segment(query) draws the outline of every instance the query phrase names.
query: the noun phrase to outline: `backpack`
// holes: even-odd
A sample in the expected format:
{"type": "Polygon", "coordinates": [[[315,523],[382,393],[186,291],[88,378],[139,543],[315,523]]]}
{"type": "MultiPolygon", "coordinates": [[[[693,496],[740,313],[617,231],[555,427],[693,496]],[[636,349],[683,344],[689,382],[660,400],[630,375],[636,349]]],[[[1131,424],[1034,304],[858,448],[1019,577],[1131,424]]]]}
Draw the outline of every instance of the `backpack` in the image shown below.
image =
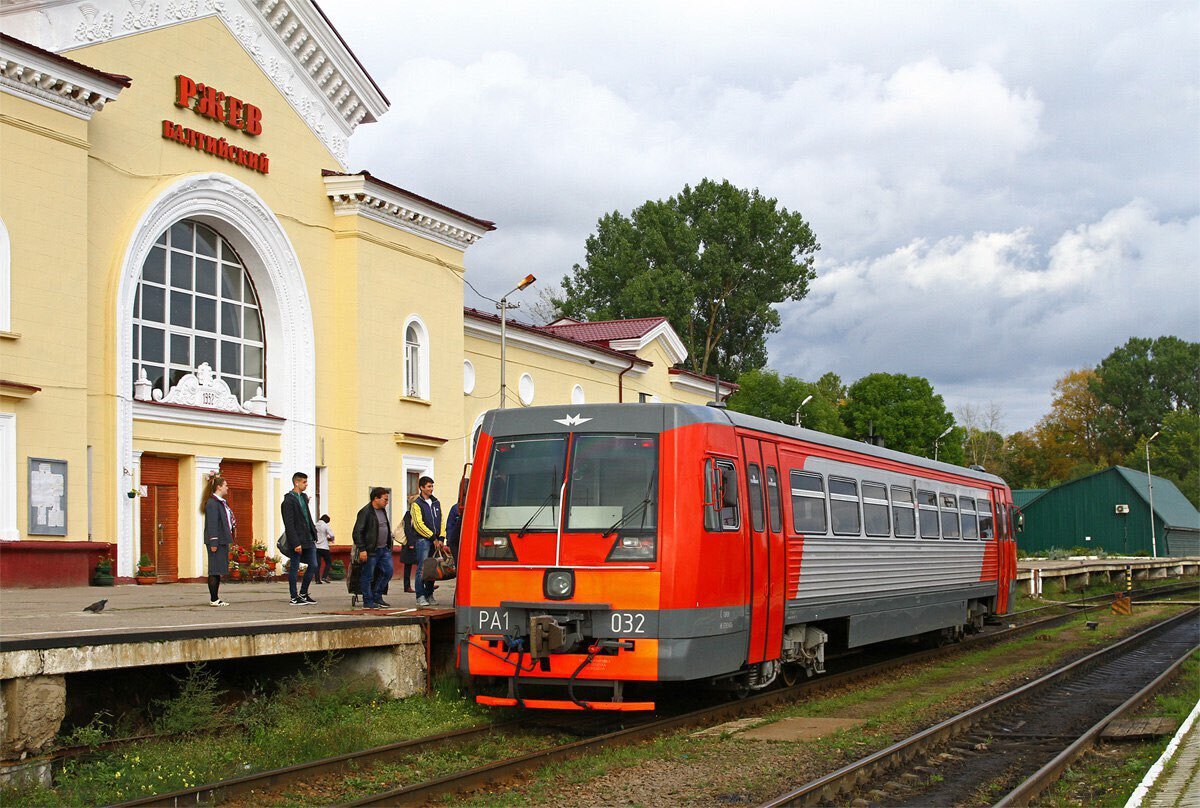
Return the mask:
{"type": "Polygon", "coordinates": [[[417,541],[421,538],[412,523],[411,510],[405,512],[402,522],[403,529],[405,537],[405,546],[411,549],[415,549],[417,541]]]}

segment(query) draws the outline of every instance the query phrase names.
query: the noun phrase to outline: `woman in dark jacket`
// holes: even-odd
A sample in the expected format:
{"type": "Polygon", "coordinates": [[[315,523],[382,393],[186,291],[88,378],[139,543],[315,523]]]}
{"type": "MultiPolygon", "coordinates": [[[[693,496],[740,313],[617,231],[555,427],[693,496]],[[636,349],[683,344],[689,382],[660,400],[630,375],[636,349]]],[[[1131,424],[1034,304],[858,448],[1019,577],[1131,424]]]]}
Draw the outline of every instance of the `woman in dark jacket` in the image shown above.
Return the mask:
{"type": "Polygon", "coordinates": [[[220,476],[214,476],[210,482],[209,494],[204,506],[204,541],[208,551],[208,586],[210,594],[210,606],[217,607],[230,605],[217,596],[221,577],[229,573],[229,547],[236,529],[236,520],[225,498],[228,491],[228,482],[220,476]]]}

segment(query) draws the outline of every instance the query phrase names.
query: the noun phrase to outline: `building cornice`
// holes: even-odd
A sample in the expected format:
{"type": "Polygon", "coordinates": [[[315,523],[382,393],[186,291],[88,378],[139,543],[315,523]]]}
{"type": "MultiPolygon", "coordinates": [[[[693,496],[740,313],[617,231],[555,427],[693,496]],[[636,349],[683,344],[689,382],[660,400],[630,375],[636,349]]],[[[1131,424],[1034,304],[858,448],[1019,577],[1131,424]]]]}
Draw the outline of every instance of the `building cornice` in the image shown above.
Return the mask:
{"type": "Polygon", "coordinates": [[[663,321],[640,337],[621,340],[612,340],[608,342],[609,347],[617,350],[638,352],[655,340],[661,340],[672,364],[679,364],[687,359],[687,350],[676,332],[667,321],[663,321]]]}
{"type": "Polygon", "coordinates": [[[411,233],[455,249],[464,251],[488,232],[496,228],[493,223],[463,214],[424,198],[378,180],[367,173],[347,174],[325,171],[323,179],[336,216],[360,215],[388,226],[411,233]]]}
{"type": "Polygon", "coordinates": [[[131,83],[127,77],[104,73],[6,35],[0,34],[0,89],[13,95],[87,121],[131,83]]]}
{"type": "Polygon", "coordinates": [[[389,102],[312,0],[87,0],[80,2],[57,0],[34,2],[7,2],[0,5],[0,26],[15,36],[57,53],[207,17],[218,17],[342,166],[348,165],[348,139],[360,123],[373,122],[388,110],[389,102]]]}
{"type": "Polygon", "coordinates": [[[273,434],[282,434],[285,419],[269,415],[263,416],[240,413],[232,413],[195,407],[134,401],[132,407],[134,420],[210,427],[273,434]]]}
{"type": "MultiPolygon", "coordinates": [[[[669,379],[671,386],[691,392],[710,395],[714,393],[716,388],[716,380],[679,369],[670,369],[669,374],[669,379]]],[[[723,400],[737,391],[737,387],[727,382],[720,382],[720,395],[723,400]]]]}

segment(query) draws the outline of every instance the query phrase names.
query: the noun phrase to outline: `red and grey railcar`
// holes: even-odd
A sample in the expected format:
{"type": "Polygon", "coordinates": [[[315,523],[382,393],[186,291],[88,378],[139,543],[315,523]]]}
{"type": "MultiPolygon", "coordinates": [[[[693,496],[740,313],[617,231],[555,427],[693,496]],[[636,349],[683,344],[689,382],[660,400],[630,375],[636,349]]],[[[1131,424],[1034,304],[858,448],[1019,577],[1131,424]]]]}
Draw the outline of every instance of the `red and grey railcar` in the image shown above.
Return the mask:
{"type": "Polygon", "coordinates": [[[1016,569],[1011,493],[1001,478],[988,474],[712,407],[665,404],[605,404],[489,411],[482,421],[464,513],[456,603],[457,665],[476,684],[480,703],[554,709],[648,710],[654,702],[629,698],[633,685],[701,681],[745,691],[822,670],[826,653],[903,637],[952,638],[1009,609],[1016,569]]]}

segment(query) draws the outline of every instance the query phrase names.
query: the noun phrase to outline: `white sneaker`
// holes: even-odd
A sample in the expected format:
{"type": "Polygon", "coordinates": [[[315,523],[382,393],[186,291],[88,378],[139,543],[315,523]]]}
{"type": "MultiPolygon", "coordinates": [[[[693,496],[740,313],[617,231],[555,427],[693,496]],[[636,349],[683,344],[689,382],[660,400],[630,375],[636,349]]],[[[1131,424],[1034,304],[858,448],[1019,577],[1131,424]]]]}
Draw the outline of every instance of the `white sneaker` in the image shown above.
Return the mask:
{"type": "Polygon", "coordinates": [[[428,606],[435,606],[439,605],[435,597],[431,595],[431,596],[427,597],[426,600],[428,606]]]}
{"type": "Polygon", "coordinates": [[[210,601],[210,607],[220,607],[227,606],[230,604],[222,600],[219,599],[214,601],[210,601]]]}
{"type": "Polygon", "coordinates": [[[416,603],[417,607],[427,607],[430,605],[429,600],[422,596],[418,596],[416,599],[416,603]]]}

